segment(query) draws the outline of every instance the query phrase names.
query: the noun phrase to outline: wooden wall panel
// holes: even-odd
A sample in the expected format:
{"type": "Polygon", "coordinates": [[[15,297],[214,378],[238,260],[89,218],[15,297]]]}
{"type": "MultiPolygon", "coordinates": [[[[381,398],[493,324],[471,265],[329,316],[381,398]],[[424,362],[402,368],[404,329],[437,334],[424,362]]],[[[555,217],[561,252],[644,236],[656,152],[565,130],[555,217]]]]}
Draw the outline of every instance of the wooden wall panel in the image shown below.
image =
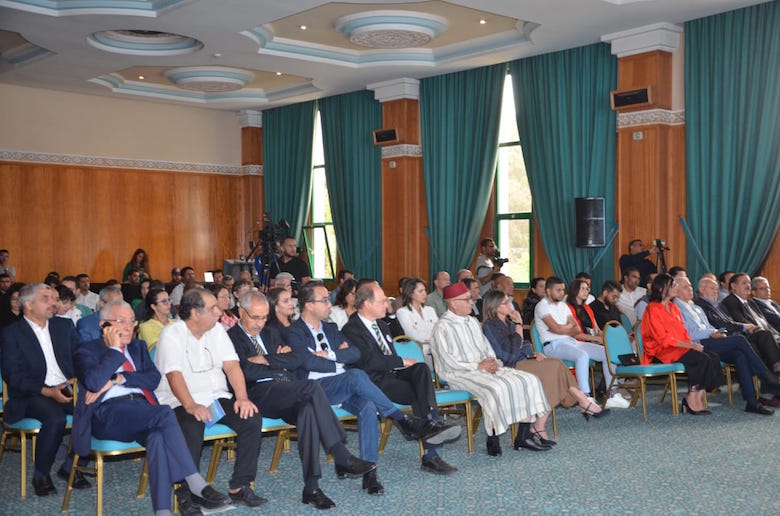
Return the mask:
{"type": "Polygon", "coordinates": [[[402,99],[382,103],[383,115],[383,128],[397,128],[399,143],[420,144],[419,105],[419,101],[411,99],[402,99]]]}
{"type": "Polygon", "coordinates": [[[773,299],[780,300],[780,231],[775,237],[775,238],[767,259],[758,274],[762,276],[767,277],[773,289],[773,299]]]}
{"type": "Polygon", "coordinates": [[[167,280],[172,266],[193,265],[198,273],[220,266],[224,258],[234,258],[245,249],[248,231],[246,214],[262,208],[262,194],[254,191],[262,186],[262,178],[125,169],[115,169],[24,163],[0,163],[0,182],[2,190],[0,246],[8,248],[21,281],[40,281],[49,270],[56,270],[62,274],[86,272],[97,282],[120,277],[123,268],[135,248],[142,247],[149,253],[151,270],[154,276],[167,280]]]}
{"type": "Polygon", "coordinates": [[[263,163],[263,147],[262,128],[256,127],[242,127],[241,132],[241,152],[242,154],[241,165],[258,165],[263,163]]]}
{"type": "MultiPolygon", "coordinates": [[[[618,90],[629,90],[652,86],[653,90],[652,107],[671,109],[672,99],[672,53],[658,50],[620,58],[618,62],[618,90]]],[[[646,106],[640,109],[647,109],[646,106]]],[[[631,109],[624,109],[625,112],[631,109]]]]}

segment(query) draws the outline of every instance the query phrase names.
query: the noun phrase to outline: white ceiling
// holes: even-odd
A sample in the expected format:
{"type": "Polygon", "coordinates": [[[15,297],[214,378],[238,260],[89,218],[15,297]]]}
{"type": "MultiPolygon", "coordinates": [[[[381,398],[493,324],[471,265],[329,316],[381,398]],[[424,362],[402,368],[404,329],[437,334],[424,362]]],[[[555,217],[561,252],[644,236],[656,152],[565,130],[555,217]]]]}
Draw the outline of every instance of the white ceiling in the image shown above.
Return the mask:
{"type": "Polygon", "coordinates": [[[607,34],[661,22],[677,23],[762,2],[758,0],[480,0],[405,2],[392,0],[331,3],[315,0],[0,0],[0,82],[100,95],[189,104],[218,109],[261,109],[365,88],[369,84],[405,77],[420,78],[594,43],[607,34]],[[90,44],[87,39],[96,32],[120,29],[166,32],[193,38],[195,51],[180,55],[145,55],[109,52],[90,44]],[[389,36],[408,35],[396,31],[411,28],[412,35],[428,31],[431,41],[417,48],[368,49],[349,42],[349,13],[366,13],[368,28],[393,30],[389,36]],[[411,21],[402,27],[399,15],[411,21]]]}

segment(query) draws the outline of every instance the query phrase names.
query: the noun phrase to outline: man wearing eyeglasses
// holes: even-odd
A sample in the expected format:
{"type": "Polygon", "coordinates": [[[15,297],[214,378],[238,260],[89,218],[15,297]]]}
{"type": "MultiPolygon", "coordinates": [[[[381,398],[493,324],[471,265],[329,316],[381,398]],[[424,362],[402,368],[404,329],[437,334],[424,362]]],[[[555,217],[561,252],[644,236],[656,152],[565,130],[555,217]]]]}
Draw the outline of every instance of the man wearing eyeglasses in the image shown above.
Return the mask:
{"type": "Polygon", "coordinates": [[[376,281],[362,285],[357,289],[355,303],[356,311],[342,329],[349,341],[361,350],[361,358],[356,367],[365,371],[376,385],[394,402],[412,406],[413,414],[421,418],[427,418],[443,429],[437,436],[436,443],[429,440],[423,444],[425,450],[421,463],[421,470],[435,474],[448,475],[456,472],[457,468],[444,461],[435,450],[440,443],[457,439],[461,433],[460,425],[444,423],[439,416],[431,372],[426,364],[411,358],[401,358],[395,353],[389,328],[382,320],[386,314],[387,298],[382,289],[376,281]]]}
{"type": "Polygon", "coordinates": [[[298,446],[304,477],[303,503],[308,503],[319,509],[334,507],[335,503],[323,493],[319,486],[319,479],[322,475],[319,454],[319,445],[334,456],[336,473],[340,476],[359,477],[375,468],[376,464],[355,458],[345,447],[346,434],[331,407],[319,383],[313,380],[298,381],[296,371],[302,361],[282,340],[276,329],[266,326],[270,306],[265,296],[258,292],[247,292],[240,299],[240,321],[227,332],[237,352],[246,379],[249,398],[260,407],[265,417],[280,418],[296,426],[298,437],[298,446]]]}
{"type": "MultiPolygon", "coordinates": [[[[161,331],[154,363],[164,376],[155,392],[161,403],[169,405],[173,408],[195,464],[199,465],[205,425],[219,422],[229,427],[237,433],[237,449],[233,474],[229,484],[230,500],[256,508],[267,501],[251,491],[250,484],[255,479],[261,439],[262,419],[255,404],[250,401],[247,395],[245,379],[232,343],[222,327],[217,322],[221,314],[215,297],[205,289],[195,288],[183,293],[179,313],[181,320],[169,324],[161,331]]],[[[185,484],[177,493],[180,503],[211,509],[202,499],[189,492],[185,484]]]]}
{"type": "MultiPolygon", "coordinates": [[[[358,417],[358,434],[361,459],[377,464],[378,458],[378,431],[377,412],[383,417],[388,417],[395,421],[402,433],[409,439],[435,440],[437,435],[446,430],[430,420],[402,413],[361,369],[345,369],[345,364],[354,364],[360,360],[360,350],[350,345],[334,323],[325,322],[330,312],[330,302],[327,290],[321,281],[309,281],[298,290],[302,316],[283,332],[282,336],[287,344],[301,357],[302,366],[299,370],[299,378],[318,380],[330,403],[337,404],[358,417]]],[[[363,489],[372,495],[384,494],[384,488],[377,478],[375,469],[363,475],[363,489]]]]}
{"type": "MultiPolygon", "coordinates": [[[[160,382],[160,373],[151,361],[145,342],[133,338],[134,316],[132,308],[125,301],[117,300],[104,305],[100,313],[103,336],[78,347],[74,355],[74,361],[80,388],[74,419],[72,439],[74,448],[80,456],[89,456],[92,435],[98,438],[125,442],[136,441],[146,447],[152,504],[156,514],[171,514],[171,490],[174,482],[186,482],[190,491],[215,508],[226,505],[227,497],[208,486],[193,462],[180,428],[170,407],[159,403],[152,392],[160,382]]],[[[185,504],[180,509],[181,514],[198,514],[199,510],[185,504]]]]}

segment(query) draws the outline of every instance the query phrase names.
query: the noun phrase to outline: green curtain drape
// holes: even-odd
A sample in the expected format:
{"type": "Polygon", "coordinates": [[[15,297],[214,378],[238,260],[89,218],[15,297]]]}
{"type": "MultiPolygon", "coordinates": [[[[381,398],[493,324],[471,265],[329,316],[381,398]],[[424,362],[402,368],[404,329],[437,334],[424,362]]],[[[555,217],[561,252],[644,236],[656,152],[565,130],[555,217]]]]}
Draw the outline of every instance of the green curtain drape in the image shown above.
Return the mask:
{"type": "Polygon", "coordinates": [[[316,100],[268,110],[263,112],[263,139],[265,210],[270,212],[275,222],[285,218],[290,224],[290,234],[298,240],[307,217],[311,198],[312,152],[314,125],[316,110],[316,100]]]}
{"type": "Polygon", "coordinates": [[[329,192],[331,212],[341,260],[359,278],[374,278],[381,282],[382,276],[382,207],[381,184],[381,149],[373,143],[373,130],[382,127],[382,107],[370,91],[360,91],[319,100],[322,128],[326,177],[329,192]]]}
{"type": "Polygon", "coordinates": [[[426,193],[431,275],[439,270],[446,270],[452,274],[460,268],[468,267],[473,257],[488,204],[494,176],[503,85],[506,74],[506,63],[423,79],[420,83],[420,105],[424,177],[426,193]]]}
{"type": "MultiPolygon", "coordinates": [[[[533,200],[533,208],[543,245],[555,273],[567,280],[573,279],[577,272],[587,270],[589,266],[589,250],[575,248],[575,197],[605,197],[606,232],[614,226],[616,118],[610,107],[609,92],[617,87],[617,61],[607,44],[596,44],[520,60],[508,63],[513,82],[518,130],[533,200]]],[[[593,273],[596,290],[601,281],[614,277],[614,254],[608,250],[593,273]]]]}
{"type": "MultiPolygon", "coordinates": [[[[769,251],[780,222],[780,34],[780,2],[771,2],[689,22],[685,26],[686,184],[687,210],[686,219],[705,259],[716,274],[724,270],[743,270],[753,274],[758,271],[769,251]]],[[[688,275],[697,279],[705,270],[695,258],[693,247],[688,243],[688,275]]]]}

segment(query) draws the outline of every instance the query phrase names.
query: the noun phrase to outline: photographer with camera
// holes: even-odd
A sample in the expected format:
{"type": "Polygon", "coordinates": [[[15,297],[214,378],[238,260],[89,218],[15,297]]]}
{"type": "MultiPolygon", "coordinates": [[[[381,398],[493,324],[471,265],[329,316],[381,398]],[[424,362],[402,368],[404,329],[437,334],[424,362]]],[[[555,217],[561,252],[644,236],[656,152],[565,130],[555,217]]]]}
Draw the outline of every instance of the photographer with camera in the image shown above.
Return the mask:
{"type": "Polygon", "coordinates": [[[630,267],[636,268],[640,273],[642,285],[647,282],[647,276],[652,273],[657,273],[658,269],[657,265],[647,258],[655,253],[662,263],[662,272],[665,272],[665,263],[663,263],[663,252],[670,249],[665,246],[665,241],[658,239],[654,242],[653,246],[648,251],[640,239],[634,239],[629,244],[629,254],[622,255],[619,260],[620,269],[622,274],[630,267]]]}
{"type": "Polygon", "coordinates": [[[504,263],[510,260],[500,257],[500,252],[496,247],[494,240],[490,238],[485,238],[480,243],[480,254],[477,258],[476,263],[476,272],[477,278],[480,284],[480,293],[483,297],[491,288],[491,281],[493,274],[499,272],[504,263]]]}

